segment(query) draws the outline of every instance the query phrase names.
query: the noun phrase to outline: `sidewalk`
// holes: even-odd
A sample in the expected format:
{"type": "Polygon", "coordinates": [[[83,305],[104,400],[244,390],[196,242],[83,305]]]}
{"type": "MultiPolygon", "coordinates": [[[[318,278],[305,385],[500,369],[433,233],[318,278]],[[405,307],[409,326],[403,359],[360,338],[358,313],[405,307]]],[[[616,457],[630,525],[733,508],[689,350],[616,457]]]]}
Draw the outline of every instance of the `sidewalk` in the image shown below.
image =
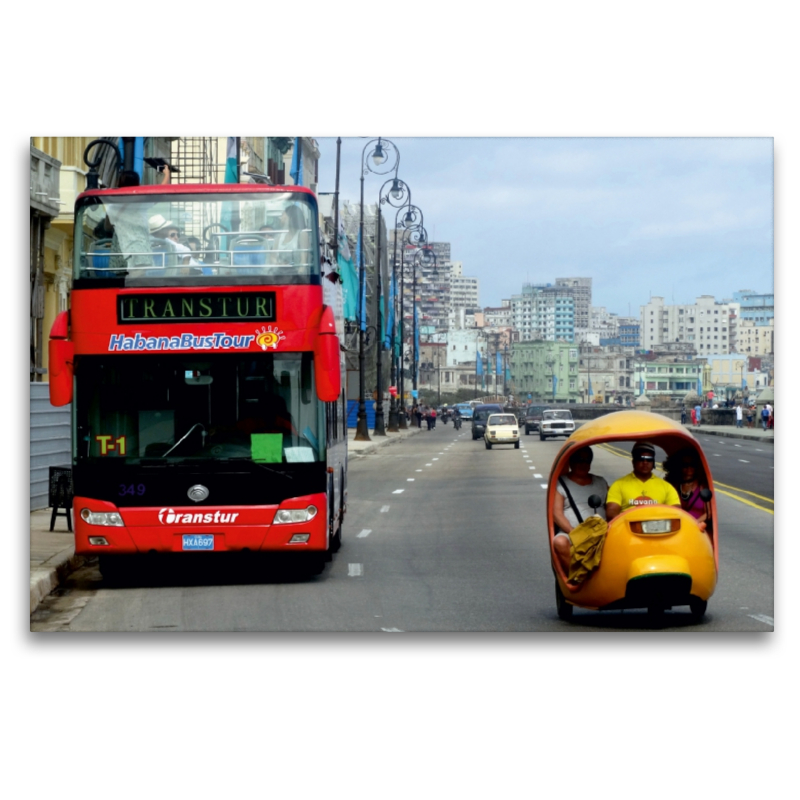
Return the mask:
{"type": "MultiPolygon", "coordinates": [[[[67,575],[81,566],[84,562],[84,557],[74,555],[74,534],[68,530],[66,518],[62,515],[56,517],[54,531],[50,532],[51,509],[42,509],[31,512],[30,517],[30,613],[32,614],[44,598],[60,585],[67,575]]],[[[374,453],[380,448],[421,433],[419,428],[410,428],[396,433],[389,433],[385,436],[375,436],[369,431],[370,441],[355,441],[355,429],[348,429],[348,452],[351,457],[362,457],[374,453]]]]}
{"type": "Polygon", "coordinates": [[[741,428],[727,425],[722,426],[706,425],[693,426],[691,423],[686,423],[685,428],[693,434],[702,434],[720,436],[728,438],[732,438],[754,440],[765,442],[770,444],[774,444],[774,429],[769,429],[765,431],[760,427],[749,429],[745,427],[741,428]]]}

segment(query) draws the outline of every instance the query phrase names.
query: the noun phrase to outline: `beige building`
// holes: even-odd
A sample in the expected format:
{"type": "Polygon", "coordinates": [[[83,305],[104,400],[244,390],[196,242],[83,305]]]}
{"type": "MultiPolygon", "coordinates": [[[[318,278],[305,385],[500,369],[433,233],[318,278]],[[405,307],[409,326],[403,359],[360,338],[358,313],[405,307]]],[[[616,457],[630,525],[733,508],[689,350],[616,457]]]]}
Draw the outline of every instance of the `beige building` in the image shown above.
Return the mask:
{"type": "Polygon", "coordinates": [[[751,320],[739,320],[737,328],[737,350],[741,353],[751,356],[765,356],[774,354],[774,318],[770,318],[768,325],[757,325],[751,320]]]}
{"type": "Polygon", "coordinates": [[[713,354],[726,354],[734,351],[736,336],[736,322],[740,305],[734,302],[718,303],[712,295],[704,295],[697,298],[693,305],[666,305],[663,297],[652,297],[649,303],[640,307],[640,340],[642,349],[654,351],[666,344],[687,344],[701,357],[713,354]]]}

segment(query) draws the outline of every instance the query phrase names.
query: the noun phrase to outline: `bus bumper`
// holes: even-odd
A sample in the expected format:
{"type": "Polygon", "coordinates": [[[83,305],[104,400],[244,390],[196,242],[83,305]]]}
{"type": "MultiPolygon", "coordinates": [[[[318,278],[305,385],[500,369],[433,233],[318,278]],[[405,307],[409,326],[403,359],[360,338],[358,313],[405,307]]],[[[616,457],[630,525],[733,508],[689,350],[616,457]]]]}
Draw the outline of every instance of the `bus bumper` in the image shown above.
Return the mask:
{"type": "Polygon", "coordinates": [[[328,548],[327,499],[324,493],[288,499],[279,505],[264,506],[220,507],[203,506],[145,507],[119,507],[112,503],[75,496],[73,504],[75,527],[75,553],[84,555],[195,552],[199,551],[220,552],[325,552],[328,548]],[[281,523],[277,522],[279,510],[294,512],[294,520],[281,523]]]}

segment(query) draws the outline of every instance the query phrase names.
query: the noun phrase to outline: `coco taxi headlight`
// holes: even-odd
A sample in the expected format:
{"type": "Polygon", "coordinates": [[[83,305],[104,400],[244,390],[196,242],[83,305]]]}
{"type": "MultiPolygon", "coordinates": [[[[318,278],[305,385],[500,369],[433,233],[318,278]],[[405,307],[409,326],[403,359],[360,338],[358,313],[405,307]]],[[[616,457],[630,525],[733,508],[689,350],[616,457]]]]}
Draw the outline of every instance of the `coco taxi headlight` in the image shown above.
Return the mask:
{"type": "Polygon", "coordinates": [[[99,526],[124,527],[124,522],[118,512],[94,512],[87,508],[83,508],[80,513],[81,518],[88,524],[99,526]]]}
{"type": "Polygon", "coordinates": [[[310,504],[307,508],[301,509],[282,509],[278,510],[272,524],[300,523],[309,521],[315,517],[317,513],[317,508],[310,504]]]}
{"type": "Polygon", "coordinates": [[[680,530],[680,519],[664,519],[662,520],[650,520],[631,522],[629,527],[633,533],[650,534],[660,534],[674,532],[680,530]]]}

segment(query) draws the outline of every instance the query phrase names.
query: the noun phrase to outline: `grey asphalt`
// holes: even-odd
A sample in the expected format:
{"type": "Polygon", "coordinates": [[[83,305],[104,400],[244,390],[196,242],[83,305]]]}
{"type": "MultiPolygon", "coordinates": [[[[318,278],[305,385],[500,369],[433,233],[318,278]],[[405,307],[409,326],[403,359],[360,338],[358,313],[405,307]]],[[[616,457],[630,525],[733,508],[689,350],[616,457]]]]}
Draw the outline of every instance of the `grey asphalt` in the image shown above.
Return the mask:
{"type": "MultiPolygon", "coordinates": [[[[70,574],[84,565],[85,559],[74,553],[73,533],[68,532],[65,516],[57,516],[54,531],[50,532],[51,508],[30,512],[30,614],[34,613],[44,598],[60,586],[70,574]]],[[[374,454],[409,437],[430,435],[426,429],[409,428],[397,433],[389,433],[385,436],[376,436],[370,430],[370,441],[355,441],[355,430],[349,430],[348,443],[349,454],[353,459],[374,454]]],[[[757,429],[738,429],[728,426],[714,426],[702,425],[695,428],[687,424],[688,429],[707,435],[774,443],[774,431],[757,429]]],[[[457,435],[452,426],[439,424],[431,436],[438,438],[443,429],[452,434],[457,435]]],[[[469,426],[465,424],[460,432],[469,438],[469,426]]],[[[545,475],[549,470],[549,464],[543,466],[545,475]]]]}

